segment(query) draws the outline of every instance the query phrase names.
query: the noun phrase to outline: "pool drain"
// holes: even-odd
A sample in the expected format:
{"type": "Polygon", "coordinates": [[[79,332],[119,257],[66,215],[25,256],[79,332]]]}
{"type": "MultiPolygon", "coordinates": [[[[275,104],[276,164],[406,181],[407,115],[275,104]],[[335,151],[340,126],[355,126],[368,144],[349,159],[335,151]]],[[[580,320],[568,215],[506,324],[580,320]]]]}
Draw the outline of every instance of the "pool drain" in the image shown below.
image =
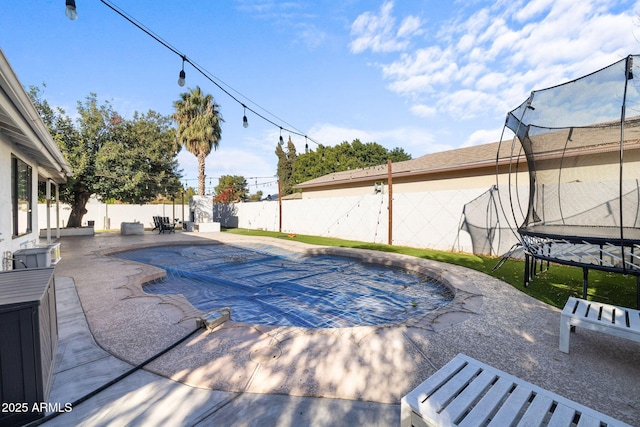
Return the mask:
{"type": "Polygon", "coordinates": [[[250,354],[251,361],[258,363],[265,363],[273,361],[278,359],[281,354],[281,350],[275,346],[269,345],[252,351],[250,354]]]}

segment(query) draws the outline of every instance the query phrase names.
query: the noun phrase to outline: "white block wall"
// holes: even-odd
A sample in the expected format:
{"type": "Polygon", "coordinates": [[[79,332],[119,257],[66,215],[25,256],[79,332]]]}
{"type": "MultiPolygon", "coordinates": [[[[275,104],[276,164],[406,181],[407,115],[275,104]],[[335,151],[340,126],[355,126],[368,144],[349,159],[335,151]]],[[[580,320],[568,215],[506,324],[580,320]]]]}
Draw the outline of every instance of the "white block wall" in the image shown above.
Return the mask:
{"type": "MultiPolygon", "coordinates": [[[[374,243],[388,244],[389,203],[387,194],[369,195],[329,198],[282,200],[282,232],[330,237],[374,243]]],[[[393,245],[453,251],[472,252],[471,239],[467,233],[459,230],[464,205],[481,195],[487,189],[469,189],[393,194],[393,245]]],[[[84,226],[89,221],[95,221],[95,229],[119,229],[121,222],[140,221],[148,228],[153,226],[152,217],[158,215],[182,220],[182,205],[107,205],[91,202],[87,207],[88,213],[83,220],[84,226]]],[[[213,219],[224,227],[236,227],[278,232],[280,227],[279,204],[278,200],[258,202],[240,203],[214,210],[213,219]]],[[[69,211],[68,207],[61,209],[61,219],[66,222],[69,211]]],[[[184,219],[189,220],[189,205],[184,204],[184,219]]],[[[44,228],[43,219],[46,215],[40,214],[40,228],[44,228]]],[[[504,233],[506,238],[516,240],[510,233],[504,233]]],[[[44,204],[38,207],[44,212],[44,204]]]]}

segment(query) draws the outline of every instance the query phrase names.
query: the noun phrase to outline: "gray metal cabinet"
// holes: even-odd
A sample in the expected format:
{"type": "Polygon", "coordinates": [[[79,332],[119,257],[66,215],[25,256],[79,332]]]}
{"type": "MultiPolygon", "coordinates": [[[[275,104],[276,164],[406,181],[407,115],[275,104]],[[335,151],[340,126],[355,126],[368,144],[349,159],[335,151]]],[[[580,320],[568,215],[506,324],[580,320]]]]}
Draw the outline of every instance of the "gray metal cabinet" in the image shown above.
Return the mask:
{"type": "Polygon", "coordinates": [[[46,402],[51,384],[58,338],[54,272],[54,268],[37,268],[0,272],[0,401],[4,405],[9,403],[23,405],[7,407],[0,414],[0,426],[20,425],[44,416],[44,413],[31,410],[34,403],[46,402]]]}

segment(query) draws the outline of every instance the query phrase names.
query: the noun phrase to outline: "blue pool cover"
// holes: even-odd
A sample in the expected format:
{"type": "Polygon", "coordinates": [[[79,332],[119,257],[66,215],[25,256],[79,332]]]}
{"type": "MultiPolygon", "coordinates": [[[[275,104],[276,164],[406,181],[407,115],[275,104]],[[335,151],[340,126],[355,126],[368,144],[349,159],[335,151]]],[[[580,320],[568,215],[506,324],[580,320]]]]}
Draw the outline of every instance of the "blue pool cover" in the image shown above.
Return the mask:
{"type": "Polygon", "coordinates": [[[167,271],[167,278],[143,285],[144,292],[155,294],[183,294],[192,305],[205,312],[225,307],[231,307],[231,320],[256,324],[320,328],[344,327],[400,323],[410,317],[419,316],[443,307],[452,300],[453,294],[447,286],[429,277],[404,270],[375,264],[363,263],[353,258],[322,255],[305,256],[273,246],[261,245],[240,246],[215,244],[205,245],[153,247],[117,253],[117,257],[157,266],[167,271]]]}

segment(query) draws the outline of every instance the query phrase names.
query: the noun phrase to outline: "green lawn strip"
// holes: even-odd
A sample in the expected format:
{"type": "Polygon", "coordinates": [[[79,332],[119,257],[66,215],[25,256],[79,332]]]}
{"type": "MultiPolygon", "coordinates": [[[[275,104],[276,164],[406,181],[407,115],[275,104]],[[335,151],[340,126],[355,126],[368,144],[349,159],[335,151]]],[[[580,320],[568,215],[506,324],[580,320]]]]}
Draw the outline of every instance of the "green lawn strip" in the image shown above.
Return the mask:
{"type": "MultiPolygon", "coordinates": [[[[293,240],[309,244],[373,250],[398,253],[467,267],[490,275],[506,282],[536,299],[557,307],[562,308],[570,296],[582,297],[582,268],[553,264],[546,271],[538,272],[528,287],[524,287],[523,281],[524,271],[524,262],[519,260],[507,260],[499,269],[493,270],[501,259],[495,257],[479,256],[470,254],[378,244],[324,237],[235,228],[221,230],[225,232],[242,235],[274,237],[293,240]]],[[[636,277],[594,270],[589,270],[588,291],[589,299],[632,308],[636,307],[636,277]]]]}

